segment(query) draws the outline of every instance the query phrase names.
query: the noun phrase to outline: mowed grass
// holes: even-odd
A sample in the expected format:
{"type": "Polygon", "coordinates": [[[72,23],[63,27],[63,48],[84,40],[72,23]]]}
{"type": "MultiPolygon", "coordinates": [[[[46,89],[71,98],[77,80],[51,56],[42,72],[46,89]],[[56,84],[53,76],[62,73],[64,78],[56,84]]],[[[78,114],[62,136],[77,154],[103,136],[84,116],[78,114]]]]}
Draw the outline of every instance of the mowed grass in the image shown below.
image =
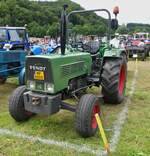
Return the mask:
{"type": "MultiPolygon", "coordinates": [[[[8,79],[6,84],[0,86],[0,128],[6,128],[17,132],[21,132],[26,134],[40,137],[48,139],[53,139],[59,141],[64,141],[80,145],[87,145],[94,149],[98,149],[104,146],[98,132],[94,137],[86,139],[81,138],[75,131],[74,126],[74,113],[67,111],[62,111],[50,117],[36,116],[26,122],[22,123],[18,123],[13,120],[10,116],[8,110],[8,99],[13,90],[17,87],[17,79],[8,79]]],[[[143,128],[140,127],[140,120],[144,120],[142,124],[146,124],[146,119],[148,120],[145,115],[148,111],[149,106],[147,102],[149,99],[144,97],[148,95],[148,91],[145,91],[145,94],[143,91],[145,88],[139,83],[138,87],[133,99],[133,103],[130,107],[129,116],[122,133],[121,140],[118,146],[117,151],[114,155],[131,155],[143,152],[145,155],[149,152],[147,149],[146,139],[141,140],[141,143],[143,143],[143,149],[142,146],[138,147],[138,143],[137,140],[139,135],[147,134],[144,132],[145,126],[143,125],[143,128]],[[135,131],[139,133],[133,133],[134,129],[134,125],[136,125],[135,131]],[[145,106],[142,107],[141,100],[145,106]],[[135,120],[137,124],[132,124],[135,120]],[[143,93],[143,96],[141,96],[140,92],[143,93]],[[145,102],[141,99],[142,97],[145,101],[145,102]],[[127,150],[128,144],[129,146],[128,150],[127,150]],[[142,117],[140,117],[142,113],[142,117]],[[133,149],[132,147],[133,142],[133,149]]],[[[0,153],[7,156],[11,156],[42,155],[49,155],[54,156],[68,155],[92,155],[87,153],[80,153],[76,151],[69,149],[65,149],[55,146],[44,145],[39,142],[33,142],[9,136],[0,136],[0,153]]],[[[108,140],[110,139],[113,133],[112,129],[113,123],[117,118],[118,113],[123,109],[124,103],[120,105],[114,105],[102,104],[102,118],[108,140]]],[[[145,81],[146,78],[148,82],[146,74],[150,68],[150,62],[139,62],[139,66],[140,74],[137,80],[145,83],[144,84],[147,89],[148,90],[148,85],[145,81]],[[147,68],[143,68],[146,66],[143,64],[146,64],[147,68]]],[[[135,66],[135,61],[130,61],[128,68],[128,75],[127,90],[126,95],[128,96],[134,72],[135,66]]],[[[92,88],[92,89],[88,91],[99,95],[100,89],[96,88],[92,88]]],[[[148,129],[149,124],[147,123],[147,129],[148,129]]],[[[149,77],[150,80],[150,74],[149,77]]]]}
{"type": "Polygon", "coordinates": [[[136,89],[133,97],[132,98],[132,102],[130,106],[129,107],[129,112],[127,120],[123,128],[120,141],[118,145],[117,151],[113,154],[111,155],[116,156],[150,156],[150,60],[145,61],[147,62],[138,62],[138,75],[136,89]]]}

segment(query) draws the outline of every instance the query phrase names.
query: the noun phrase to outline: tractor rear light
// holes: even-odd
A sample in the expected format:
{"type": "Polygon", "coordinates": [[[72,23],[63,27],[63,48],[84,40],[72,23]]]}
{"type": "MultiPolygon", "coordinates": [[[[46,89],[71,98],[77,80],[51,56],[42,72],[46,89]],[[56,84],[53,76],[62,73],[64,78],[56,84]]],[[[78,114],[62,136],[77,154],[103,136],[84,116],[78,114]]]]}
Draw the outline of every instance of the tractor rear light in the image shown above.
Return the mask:
{"type": "Polygon", "coordinates": [[[45,86],[45,91],[50,93],[54,93],[54,84],[50,83],[46,83],[45,86]]]}

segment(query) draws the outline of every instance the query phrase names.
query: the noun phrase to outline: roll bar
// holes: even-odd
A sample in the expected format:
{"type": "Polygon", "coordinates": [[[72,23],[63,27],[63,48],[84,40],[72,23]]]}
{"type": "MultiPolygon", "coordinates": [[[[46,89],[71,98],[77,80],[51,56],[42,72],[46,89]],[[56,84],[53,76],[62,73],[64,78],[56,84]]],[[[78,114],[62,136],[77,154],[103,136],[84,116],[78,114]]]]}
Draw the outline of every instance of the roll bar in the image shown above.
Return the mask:
{"type": "Polygon", "coordinates": [[[108,40],[110,40],[110,36],[111,22],[111,16],[110,12],[106,9],[99,9],[89,10],[85,10],[73,11],[71,12],[67,15],[66,11],[68,7],[68,5],[64,5],[63,8],[63,10],[61,16],[61,54],[64,55],[65,53],[65,48],[68,36],[67,33],[67,28],[69,21],[69,17],[72,15],[80,13],[80,14],[84,13],[95,12],[106,12],[108,15],[108,40]]]}

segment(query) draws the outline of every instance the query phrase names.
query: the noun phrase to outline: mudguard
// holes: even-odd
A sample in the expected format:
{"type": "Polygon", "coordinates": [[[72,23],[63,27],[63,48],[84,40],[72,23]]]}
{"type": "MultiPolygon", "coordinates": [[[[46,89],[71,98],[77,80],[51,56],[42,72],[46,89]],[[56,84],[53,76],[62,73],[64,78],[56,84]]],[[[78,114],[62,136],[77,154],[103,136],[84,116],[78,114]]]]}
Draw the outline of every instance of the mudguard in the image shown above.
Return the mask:
{"type": "Polygon", "coordinates": [[[103,55],[104,59],[107,58],[120,58],[122,54],[125,54],[127,58],[127,54],[124,48],[120,49],[107,49],[104,53],[104,57],[103,55]]]}
{"type": "Polygon", "coordinates": [[[20,73],[19,76],[19,85],[25,85],[25,68],[23,68],[20,73]]]}

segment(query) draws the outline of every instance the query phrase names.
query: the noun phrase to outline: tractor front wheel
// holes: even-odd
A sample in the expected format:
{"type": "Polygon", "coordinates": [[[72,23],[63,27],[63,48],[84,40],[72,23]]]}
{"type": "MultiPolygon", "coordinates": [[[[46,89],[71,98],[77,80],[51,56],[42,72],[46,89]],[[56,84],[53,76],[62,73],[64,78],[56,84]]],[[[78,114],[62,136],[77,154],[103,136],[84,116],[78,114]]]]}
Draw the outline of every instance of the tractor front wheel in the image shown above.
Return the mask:
{"type": "Polygon", "coordinates": [[[16,88],[9,99],[9,110],[10,114],[15,120],[19,122],[28,120],[32,115],[33,117],[33,113],[29,112],[25,110],[24,105],[23,95],[26,91],[26,90],[25,86],[20,86],[22,87],[18,87],[17,90],[16,88]]]}
{"type": "Polygon", "coordinates": [[[102,88],[102,93],[104,98],[104,102],[108,103],[117,104],[121,103],[123,101],[124,97],[125,89],[126,85],[127,71],[127,60],[125,56],[122,56],[122,58],[114,59],[109,59],[105,60],[104,67],[103,65],[102,78],[102,84],[101,82],[102,88]]]}
{"type": "Polygon", "coordinates": [[[97,122],[95,116],[96,113],[100,114],[100,105],[99,100],[95,95],[91,94],[86,94],[82,96],[77,106],[76,113],[76,118],[75,124],[76,130],[78,134],[85,138],[93,136],[96,133],[97,129],[97,122]]]}

